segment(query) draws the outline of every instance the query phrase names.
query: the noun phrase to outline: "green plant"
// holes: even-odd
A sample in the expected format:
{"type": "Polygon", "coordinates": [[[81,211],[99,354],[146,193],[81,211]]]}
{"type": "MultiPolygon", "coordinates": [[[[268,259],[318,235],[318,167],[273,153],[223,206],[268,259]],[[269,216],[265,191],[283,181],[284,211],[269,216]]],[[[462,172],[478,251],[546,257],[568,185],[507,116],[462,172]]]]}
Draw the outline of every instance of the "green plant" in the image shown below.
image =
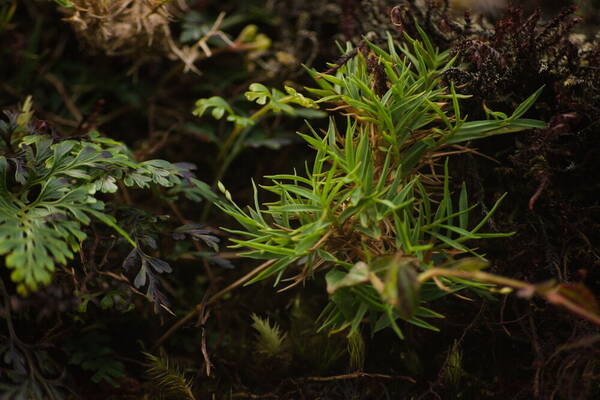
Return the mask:
{"type": "Polygon", "coordinates": [[[460,100],[469,96],[457,93],[453,84],[444,87],[442,79],[454,62],[447,52],[437,51],[422,31],[420,41],[406,36],[403,43],[397,44],[389,36],[387,51],[367,42],[366,48],[354,50],[348,45],[343,64],[333,65],[330,73],[310,72],[319,86],[308,91],[318,97],[317,103],[330,103],[347,118],[343,119],[331,117],[326,133],[299,134],[317,152],[311,165],[307,167],[305,176],[296,173],[268,176],[273,184],[262,187],[275,195],[278,200],[261,205],[255,188],[255,205],[246,211],[234,203],[222,183],[218,187],[229,201],[218,203],[219,207],[238,221],[245,230],[228,230],[241,238],[233,238],[234,248],[242,248],[246,257],[268,260],[250,283],[274,276],[276,285],[285,280],[291,288],[320,271],[327,270],[326,279],[330,301],[321,314],[321,328],[334,332],[348,329],[353,336],[365,319],[371,323],[373,333],[390,326],[402,338],[398,318],[431,330],[438,329],[424,319],[443,317],[425,306],[429,302],[446,294],[469,288],[484,294],[494,279],[469,279],[470,273],[486,266],[486,261],[467,242],[484,238],[503,237],[511,234],[485,233],[480,232],[503,199],[499,199],[483,219],[472,224],[468,215],[475,206],[469,203],[466,186],[462,185],[457,194],[453,192],[446,156],[471,151],[463,143],[495,135],[545,127],[541,121],[522,118],[542,91],[538,90],[508,115],[486,109],[489,120],[470,121],[460,107],[460,100]]]}
{"type": "Polygon", "coordinates": [[[0,33],[6,30],[12,19],[17,9],[17,5],[16,1],[9,1],[0,6],[0,33]]]}
{"type": "MultiPolygon", "coordinates": [[[[285,93],[276,89],[270,89],[259,83],[252,83],[245,95],[246,99],[255,102],[262,107],[248,115],[241,115],[222,97],[214,96],[210,98],[199,99],[193,112],[196,116],[201,117],[209,111],[213,118],[218,120],[225,116],[227,121],[232,122],[234,126],[224,140],[217,140],[219,150],[216,160],[217,166],[215,182],[221,180],[231,163],[244,147],[253,131],[253,127],[263,118],[271,114],[279,114],[283,113],[289,116],[309,118],[325,117],[325,113],[318,110],[319,106],[314,100],[307,98],[290,86],[285,86],[285,93]]],[[[273,141],[271,145],[278,146],[273,141]]],[[[212,203],[207,203],[207,208],[212,203]]]]}
{"type": "Polygon", "coordinates": [[[69,364],[79,365],[83,370],[93,373],[91,380],[96,383],[107,383],[114,387],[119,387],[118,381],[125,376],[125,367],[121,361],[117,359],[115,351],[109,346],[108,342],[110,338],[104,334],[95,331],[86,332],[82,337],[77,338],[68,344],[67,351],[70,353],[69,364]]]}
{"type": "Polygon", "coordinates": [[[268,318],[262,318],[255,314],[251,315],[253,322],[252,327],[256,330],[257,334],[256,346],[258,351],[263,354],[270,357],[280,357],[284,355],[286,350],[285,346],[286,334],[282,332],[277,323],[271,324],[268,318]]]}
{"type": "Polygon", "coordinates": [[[146,365],[146,373],[153,385],[157,386],[161,399],[178,399],[195,400],[192,390],[191,380],[185,377],[184,374],[165,357],[159,357],[149,353],[143,353],[147,360],[146,365]]]}
{"type": "Polygon", "coordinates": [[[6,399],[60,399],[65,384],[58,378],[62,371],[62,366],[53,359],[44,343],[40,346],[31,345],[22,341],[17,335],[14,324],[10,304],[10,298],[3,281],[0,279],[0,296],[4,313],[3,317],[7,330],[7,334],[0,333],[0,356],[3,362],[2,375],[0,382],[0,389],[6,399]]]}
{"type": "Polygon", "coordinates": [[[21,294],[37,290],[40,286],[49,284],[58,265],[62,265],[72,258],[88,235],[84,228],[94,218],[112,228],[134,247],[134,254],[126,259],[126,266],[131,266],[135,255],[142,264],[134,283],[137,288],[148,285],[148,297],[155,298],[155,273],[170,272],[170,267],[165,262],[145,254],[140,244],[145,241],[136,236],[132,236],[119,225],[101,198],[101,194],[118,193],[120,183],[128,187],[147,188],[153,185],[168,187],[180,183],[185,169],[162,160],[135,161],[125,145],[94,132],[78,138],[62,139],[42,130],[32,118],[31,102],[28,98],[20,113],[5,112],[9,120],[0,122],[0,133],[2,140],[0,144],[0,255],[5,256],[5,265],[12,270],[11,276],[21,294]]]}

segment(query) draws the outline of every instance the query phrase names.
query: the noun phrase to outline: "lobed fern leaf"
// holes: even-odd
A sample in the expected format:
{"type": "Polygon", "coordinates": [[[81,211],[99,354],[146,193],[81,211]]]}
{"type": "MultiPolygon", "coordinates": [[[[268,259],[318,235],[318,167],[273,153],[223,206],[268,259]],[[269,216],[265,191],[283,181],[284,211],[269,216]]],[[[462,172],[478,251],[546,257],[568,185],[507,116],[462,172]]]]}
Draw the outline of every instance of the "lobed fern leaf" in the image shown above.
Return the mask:
{"type": "Polygon", "coordinates": [[[25,103],[21,113],[6,113],[9,121],[0,123],[0,134],[3,145],[0,149],[0,256],[5,256],[6,267],[12,269],[11,277],[21,294],[37,290],[40,286],[49,284],[58,265],[67,263],[80,248],[80,244],[88,237],[84,228],[94,218],[109,226],[136,248],[137,244],[117,222],[113,216],[106,212],[104,203],[96,196],[100,193],[113,193],[118,190],[117,181],[121,181],[127,186],[145,188],[152,184],[168,187],[181,183],[185,170],[164,160],[152,160],[137,162],[124,144],[101,136],[98,132],[90,132],[86,137],[79,140],[61,140],[51,135],[38,132],[30,122],[31,116],[31,101],[25,103]]]}

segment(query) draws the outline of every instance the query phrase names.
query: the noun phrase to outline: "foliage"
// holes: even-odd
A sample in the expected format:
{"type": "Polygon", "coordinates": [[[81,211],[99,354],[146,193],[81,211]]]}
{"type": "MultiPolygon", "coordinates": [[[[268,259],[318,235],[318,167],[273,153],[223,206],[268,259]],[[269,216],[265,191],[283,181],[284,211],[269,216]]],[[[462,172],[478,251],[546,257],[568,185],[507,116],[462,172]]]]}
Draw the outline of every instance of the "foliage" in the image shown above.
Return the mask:
{"type": "MultiPolygon", "coordinates": [[[[100,193],[117,193],[119,181],[129,187],[147,188],[151,185],[172,186],[181,182],[184,170],[163,160],[135,161],[128,150],[122,143],[103,137],[97,132],[91,132],[84,137],[63,140],[37,129],[31,117],[30,103],[28,101],[20,113],[6,113],[8,120],[0,123],[0,132],[3,140],[0,161],[0,254],[5,256],[6,266],[12,270],[11,277],[21,293],[35,291],[39,286],[49,284],[58,265],[65,264],[80,248],[87,235],[83,228],[94,218],[111,227],[134,247],[135,254],[144,255],[138,243],[119,225],[114,217],[107,212],[104,201],[100,200],[100,193]]],[[[152,273],[146,266],[148,262],[157,273],[170,272],[170,268],[163,261],[142,256],[142,267],[134,284],[139,288],[146,284],[145,274],[151,277],[152,273]]],[[[132,264],[133,256],[127,259],[127,265],[132,264]]]]}
{"type": "Polygon", "coordinates": [[[16,1],[11,1],[1,5],[0,10],[0,34],[7,27],[13,17],[16,10],[16,1]]]}
{"type": "MultiPolygon", "coordinates": [[[[285,93],[276,89],[270,89],[259,83],[252,83],[245,95],[246,99],[255,102],[263,107],[249,115],[240,115],[223,97],[215,96],[208,98],[203,98],[196,101],[196,106],[193,112],[195,116],[201,117],[209,111],[213,118],[220,120],[225,114],[227,122],[231,122],[235,125],[226,138],[218,142],[219,148],[217,159],[219,165],[216,175],[217,181],[222,178],[230,164],[241,151],[244,144],[251,141],[252,127],[261,119],[270,114],[279,114],[283,113],[290,116],[309,118],[325,117],[325,113],[318,111],[319,106],[312,100],[303,96],[290,86],[285,86],[285,93]]],[[[275,145],[276,149],[281,146],[275,145]]]]}
{"type": "Polygon", "coordinates": [[[7,327],[7,335],[0,335],[0,354],[3,366],[1,375],[0,388],[3,398],[20,400],[25,399],[43,399],[48,398],[53,400],[62,398],[64,383],[60,380],[61,366],[50,355],[48,349],[43,347],[43,342],[35,345],[29,345],[25,343],[18,337],[14,327],[13,318],[9,304],[10,299],[3,281],[0,279],[0,295],[2,299],[2,306],[5,314],[3,318],[7,327]]]}
{"type": "Polygon", "coordinates": [[[247,25],[238,38],[232,40],[222,29],[233,21],[225,21],[225,14],[221,13],[217,18],[213,20],[190,10],[189,6],[182,1],[160,0],[152,0],[141,2],[129,0],[113,0],[100,2],[93,0],[55,0],[69,16],[64,20],[71,24],[79,39],[84,42],[89,50],[102,52],[109,56],[125,56],[137,58],[133,68],[139,67],[143,63],[162,56],[180,60],[184,66],[184,72],[193,71],[200,75],[200,71],[195,64],[204,59],[212,57],[213,52],[226,51],[247,51],[250,55],[258,53],[268,48],[272,42],[267,36],[258,32],[255,25],[247,25]],[[180,43],[173,37],[171,22],[183,13],[185,13],[181,26],[180,43]]]}
{"type": "Polygon", "coordinates": [[[171,364],[167,358],[163,357],[159,357],[149,353],[143,353],[147,360],[146,367],[146,373],[151,380],[153,385],[157,386],[161,399],[180,399],[195,400],[192,390],[191,385],[191,380],[185,377],[179,369],[171,364]]]}
{"type": "Polygon", "coordinates": [[[506,92],[512,87],[515,94],[529,90],[532,84],[543,82],[558,92],[570,92],[573,101],[583,95],[589,104],[582,105],[597,112],[597,98],[589,90],[583,82],[584,78],[590,84],[598,80],[597,73],[588,67],[597,56],[598,48],[590,44],[580,50],[569,36],[580,19],[574,16],[575,7],[567,7],[549,22],[540,23],[540,11],[526,15],[522,8],[512,7],[495,25],[493,35],[487,38],[476,33],[457,41],[452,51],[470,64],[463,79],[469,82],[469,90],[484,99],[498,102],[498,93],[506,92]]]}
{"type": "MultiPolygon", "coordinates": [[[[144,398],[405,398],[438,397],[486,398],[515,397],[581,399],[598,397],[599,338],[593,326],[530,297],[538,295],[600,325],[597,295],[599,279],[597,186],[592,179],[598,168],[598,53],[595,2],[570,0],[560,5],[579,3],[552,18],[559,2],[539,2],[543,12],[532,15],[515,7],[489,18],[460,8],[493,4],[469,0],[396,1],[388,0],[348,0],[318,4],[302,1],[105,0],[0,0],[0,108],[13,110],[31,93],[36,107],[26,101],[19,113],[1,114],[1,132],[15,131],[0,141],[7,189],[1,196],[11,207],[10,221],[39,198],[43,182],[26,189],[30,178],[50,176],[55,148],[73,144],[65,158],[85,156],[87,146],[105,154],[77,176],[57,175],[61,198],[90,220],[82,223],[69,208],[33,207],[26,221],[38,221],[53,245],[44,248],[52,265],[39,268],[51,283],[10,282],[13,269],[0,268],[0,397],[9,399],[144,398]],[[241,227],[232,237],[243,247],[222,251],[227,234],[213,226],[232,226],[232,219],[220,212],[207,212],[212,203],[239,214],[238,206],[253,203],[250,177],[266,186],[251,209],[242,208],[258,237],[241,227]],[[517,135],[502,135],[502,124],[515,125],[511,111],[543,85],[544,89],[523,118],[536,118],[549,124],[517,135]],[[443,141],[474,121],[490,128],[485,141],[471,139],[461,142],[443,141]],[[500,302],[452,302],[453,298],[489,296],[490,291],[517,294],[500,302]],[[276,272],[272,250],[293,251],[294,261],[276,272]],[[324,65],[338,56],[335,42],[353,42],[335,64],[324,65]],[[317,79],[312,96],[299,88],[311,79],[302,65],[317,79]],[[74,202],[68,193],[88,184],[91,190],[74,202]],[[33,156],[47,141],[49,155],[38,163],[33,156]],[[279,278],[279,288],[297,285],[281,295],[268,287],[279,278]],[[240,250],[266,262],[252,269],[253,258],[241,259],[240,250]],[[486,256],[498,276],[482,271],[486,256]],[[312,127],[295,134],[307,117],[312,127]],[[494,207],[505,191],[510,201],[494,207]],[[53,255],[66,247],[63,263],[53,255]],[[444,336],[420,328],[443,328],[444,336]],[[262,283],[239,288],[254,277],[262,283]],[[498,241],[498,232],[516,232],[498,241]],[[416,45],[403,34],[420,38],[416,45]],[[141,357],[140,347],[153,353],[141,357]]],[[[17,232],[0,221],[0,249],[7,243],[2,232],[17,232]]],[[[527,11],[533,0],[519,3],[527,11]]]]}
{"type": "Polygon", "coordinates": [[[262,318],[256,314],[252,314],[252,318],[253,322],[252,327],[257,331],[257,351],[270,357],[277,357],[282,356],[285,351],[285,344],[286,334],[282,332],[278,325],[275,323],[271,324],[268,318],[262,318]]]}
{"type": "MultiPolygon", "coordinates": [[[[255,191],[255,206],[246,211],[231,202],[218,205],[243,226],[244,230],[228,230],[244,238],[233,239],[236,248],[247,248],[246,257],[275,261],[249,282],[275,276],[275,282],[292,281],[287,287],[295,286],[319,271],[327,269],[326,279],[330,301],[321,316],[322,328],[337,331],[349,328],[352,336],[365,318],[371,323],[373,333],[391,326],[399,337],[404,337],[397,322],[399,318],[422,327],[435,330],[424,318],[438,318],[442,316],[421,305],[441,296],[467,288],[485,289],[485,285],[464,279],[442,278],[434,284],[418,282],[418,273],[438,266],[453,268],[482,268],[486,263],[456,261],[457,256],[470,253],[483,260],[466,242],[475,239],[507,236],[503,234],[479,233],[499,204],[499,200],[480,222],[469,224],[469,213],[475,206],[469,204],[466,186],[462,186],[457,200],[452,193],[447,161],[440,176],[440,159],[449,154],[468,151],[461,143],[500,134],[544,127],[543,122],[522,118],[540,93],[541,88],[516,108],[512,115],[486,110],[490,120],[468,121],[458,105],[464,95],[458,95],[452,86],[446,87],[441,84],[441,76],[454,64],[448,53],[438,51],[421,31],[421,41],[406,37],[406,42],[398,46],[390,37],[387,51],[369,43],[369,55],[359,53],[343,65],[335,67],[336,75],[311,72],[321,88],[308,90],[319,97],[318,103],[332,103],[347,116],[344,126],[332,118],[323,136],[311,129],[313,135],[299,134],[316,152],[313,163],[307,169],[305,177],[298,174],[281,174],[268,177],[273,183],[263,188],[277,195],[277,200],[261,207],[255,191]],[[301,269],[295,276],[283,278],[293,267],[301,269]]],[[[221,185],[220,189],[229,200],[232,196],[221,185]]]]}
{"type": "Polygon", "coordinates": [[[122,362],[116,358],[116,353],[108,344],[109,337],[103,334],[92,331],[79,338],[69,343],[68,350],[70,354],[69,364],[79,365],[82,369],[93,373],[91,380],[96,383],[107,383],[115,387],[119,387],[118,381],[125,376],[125,368],[122,362]]]}

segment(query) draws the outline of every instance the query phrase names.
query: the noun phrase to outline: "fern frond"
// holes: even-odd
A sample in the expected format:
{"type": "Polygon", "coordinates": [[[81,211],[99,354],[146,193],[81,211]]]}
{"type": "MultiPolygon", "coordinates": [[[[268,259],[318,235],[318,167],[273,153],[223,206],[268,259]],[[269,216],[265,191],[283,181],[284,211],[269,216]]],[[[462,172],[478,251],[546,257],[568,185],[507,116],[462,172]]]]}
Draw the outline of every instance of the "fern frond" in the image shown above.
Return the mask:
{"type": "Polygon", "coordinates": [[[123,143],[103,137],[97,132],[90,132],[84,140],[59,140],[49,135],[37,132],[31,123],[31,102],[28,98],[20,113],[7,113],[8,121],[0,121],[0,135],[2,139],[0,149],[0,256],[5,256],[5,266],[13,270],[11,276],[21,294],[36,290],[41,286],[50,283],[57,264],[66,264],[68,259],[72,259],[87,236],[85,227],[94,218],[112,228],[133,246],[137,246],[134,240],[117,223],[114,217],[104,211],[104,204],[97,196],[101,193],[113,193],[118,190],[117,181],[121,181],[127,186],[145,188],[152,184],[168,187],[181,183],[182,168],[163,160],[152,160],[137,162],[123,143]]]}
{"type": "Polygon", "coordinates": [[[175,366],[170,364],[169,359],[156,356],[149,353],[143,353],[147,360],[146,367],[146,374],[152,382],[157,388],[163,398],[170,399],[178,399],[195,400],[191,387],[191,381],[185,377],[183,373],[175,366]]]}

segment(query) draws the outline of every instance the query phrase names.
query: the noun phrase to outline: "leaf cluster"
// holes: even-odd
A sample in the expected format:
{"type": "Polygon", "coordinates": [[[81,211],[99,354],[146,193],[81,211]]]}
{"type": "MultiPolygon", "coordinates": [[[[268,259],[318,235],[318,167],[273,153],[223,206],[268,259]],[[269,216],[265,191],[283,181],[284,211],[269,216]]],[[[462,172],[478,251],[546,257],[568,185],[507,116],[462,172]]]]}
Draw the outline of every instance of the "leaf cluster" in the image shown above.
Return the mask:
{"type": "Polygon", "coordinates": [[[125,366],[121,361],[115,358],[116,353],[110,346],[108,342],[108,337],[100,333],[92,331],[69,343],[66,349],[70,352],[69,364],[78,365],[84,370],[92,373],[91,380],[96,383],[107,383],[114,387],[119,387],[118,381],[125,376],[125,366]]]}
{"type": "Polygon", "coordinates": [[[511,7],[495,25],[492,34],[472,33],[456,41],[452,51],[468,64],[465,78],[468,82],[469,90],[483,99],[499,102],[498,93],[514,93],[518,95],[527,91],[541,82],[555,86],[554,90],[576,93],[571,86],[582,86],[582,79],[596,81],[595,70],[587,68],[590,56],[594,57],[598,50],[596,46],[586,46],[592,48],[582,52],[570,39],[574,26],[581,20],[574,16],[575,7],[566,7],[553,19],[542,24],[539,10],[528,15],[520,7],[511,7]]]}
{"type": "Polygon", "coordinates": [[[0,346],[0,353],[5,366],[9,366],[3,368],[2,381],[0,381],[0,388],[3,398],[19,400],[34,399],[62,399],[65,384],[60,380],[61,366],[54,361],[47,350],[38,349],[30,352],[21,348],[10,341],[7,341],[0,346]]]}
{"type": "Polygon", "coordinates": [[[137,249],[137,243],[117,222],[115,218],[106,208],[102,195],[118,192],[120,182],[127,187],[148,188],[152,185],[169,187],[181,183],[185,170],[171,163],[161,160],[136,161],[123,143],[102,136],[97,132],[91,132],[85,137],[62,139],[37,129],[29,111],[25,109],[22,113],[8,114],[8,120],[0,123],[0,134],[3,140],[0,157],[0,255],[5,256],[5,265],[12,270],[11,277],[21,293],[35,291],[38,287],[49,283],[57,266],[72,258],[88,235],[84,229],[94,218],[113,229],[137,249]]]}
{"type": "Polygon", "coordinates": [[[226,115],[226,120],[233,123],[233,129],[223,138],[214,138],[219,148],[218,155],[216,159],[218,166],[215,174],[217,182],[224,176],[229,166],[245,146],[260,144],[276,148],[280,147],[286,138],[263,139],[259,137],[257,141],[253,136],[258,136],[258,130],[254,129],[258,121],[270,115],[284,114],[295,117],[314,118],[325,117],[325,113],[319,110],[319,107],[315,101],[304,96],[289,85],[285,87],[285,93],[276,89],[270,89],[259,83],[252,83],[245,95],[246,99],[261,106],[258,110],[248,113],[235,109],[223,97],[215,96],[197,100],[193,114],[201,118],[209,112],[217,121],[226,115]]]}
{"type": "MultiPolygon", "coordinates": [[[[300,135],[315,151],[314,159],[303,175],[297,173],[268,176],[272,184],[262,187],[276,196],[278,200],[260,205],[255,187],[254,207],[243,209],[232,202],[218,204],[222,209],[236,219],[245,229],[228,231],[238,236],[233,247],[245,249],[245,256],[265,260],[269,263],[250,283],[274,276],[276,284],[287,280],[287,288],[297,285],[320,270],[328,270],[326,277],[331,300],[321,315],[321,329],[337,331],[349,328],[352,336],[366,318],[372,324],[372,332],[391,326],[399,337],[404,336],[396,320],[402,319],[424,328],[437,329],[422,318],[442,317],[422,305],[431,300],[466,287],[484,289],[486,285],[460,278],[441,278],[435,283],[421,284],[417,278],[419,273],[436,266],[462,268],[455,261],[458,255],[469,254],[484,260],[468,243],[473,240],[507,235],[480,233],[499,204],[499,200],[482,220],[471,223],[469,213],[476,205],[469,203],[467,191],[463,184],[458,196],[451,190],[448,164],[440,161],[446,155],[468,151],[463,143],[496,135],[543,127],[543,122],[522,117],[540,94],[540,89],[519,105],[511,115],[487,110],[488,120],[470,121],[460,108],[460,101],[466,96],[457,94],[453,85],[445,86],[441,78],[455,61],[448,53],[437,50],[421,30],[420,41],[406,36],[402,43],[396,43],[389,36],[386,50],[367,42],[368,54],[359,51],[342,65],[334,65],[332,74],[310,71],[319,87],[308,90],[317,98],[317,103],[333,104],[331,111],[340,111],[346,119],[331,118],[326,131],[300,135]],[[374,87],[383,79],[385,91],[379,95],[374,87]]],[[[220,184],[220,189],[228,200],[232,195],[220,184]]],[[[477,269],[486,264],[477,262],[477,269]]]]}
{"type": "Polygon", "coordinates": [[[311,112],[310,109],[320,109],[314,100],[307,98],[290,86],[285,86],[285,93],[276,89],[270,89],[259,83],[252,83],[245,95],[246,99],[263,106],[261,109],[250,115],[239,115],[239,111],[235,111],[229,103],[221,97],[215,96],[208,98],[203,98],[196,101],[195,108],[193,112],[195,116],[201,117],[206,114],[209,110],[213,118],[220,119],[225,115],[227,121],[234,123],[235,126],[245,128],[254,125],[258,119],[270,112],[277,114],[282,113],[292,116],[300,116],[309,118],[323,116],[323,112],[311,112]]]}

